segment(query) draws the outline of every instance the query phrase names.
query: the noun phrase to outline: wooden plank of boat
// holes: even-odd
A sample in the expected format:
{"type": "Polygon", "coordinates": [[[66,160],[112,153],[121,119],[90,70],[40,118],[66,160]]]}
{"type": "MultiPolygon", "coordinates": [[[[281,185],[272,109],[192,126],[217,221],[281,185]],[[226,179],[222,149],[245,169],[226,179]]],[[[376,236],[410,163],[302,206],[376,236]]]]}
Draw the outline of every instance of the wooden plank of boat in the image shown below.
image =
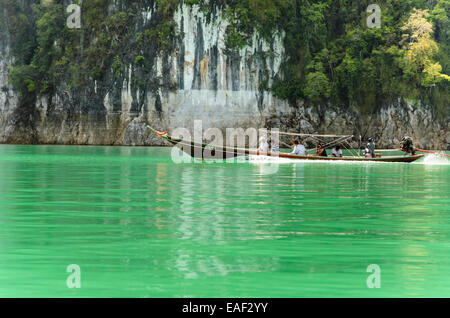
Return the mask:
{"type": "Polygon", "coordinates": [[[291,154],[286,154],[280,153],[278,157],[286,158],[302,160],[320,160],[325,161],[323,160],[334,161],[356,161],[363,162],[367,161],[374,162],[400,162],[409,163],[417,160],[425,156],[420,154],[419,155],[409,156],[394,156],[374,158],[356,157],[352,156],[336,157],[330,157],[308,156],[299,156],[291,154]]]}
{"type": "Polygon", "coordinates": [[[229,159],[237,157],[250,155],[287,158],[297,160],[333,161],[348,161],[371,162],[396,162],[411,163],[425,156],[422,154],[414,155],[394,156],[374,158],[356,157],[352,156],[336,157],[306,156],[300,156],[289,153],[262,153],[258,151],[244,148],[221,146],[215,146],[171,137],[165,133],[159,133],[152,129],[154,131],[160,136],[192,157],[203,159],[229,159]]]}

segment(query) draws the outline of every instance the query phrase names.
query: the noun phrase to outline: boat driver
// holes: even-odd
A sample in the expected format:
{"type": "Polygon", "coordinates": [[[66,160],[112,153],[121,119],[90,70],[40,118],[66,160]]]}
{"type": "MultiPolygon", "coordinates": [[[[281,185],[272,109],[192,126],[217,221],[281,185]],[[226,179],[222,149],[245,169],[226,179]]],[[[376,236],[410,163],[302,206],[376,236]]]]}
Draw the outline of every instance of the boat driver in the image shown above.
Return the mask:
{"type": "Polygon", "coordinates": [[[368,158],[375,158],[375,144],[373,138],[369,138],[368,141],[369,141],[366,147],[365,152],[365,157],[368,158]]]}

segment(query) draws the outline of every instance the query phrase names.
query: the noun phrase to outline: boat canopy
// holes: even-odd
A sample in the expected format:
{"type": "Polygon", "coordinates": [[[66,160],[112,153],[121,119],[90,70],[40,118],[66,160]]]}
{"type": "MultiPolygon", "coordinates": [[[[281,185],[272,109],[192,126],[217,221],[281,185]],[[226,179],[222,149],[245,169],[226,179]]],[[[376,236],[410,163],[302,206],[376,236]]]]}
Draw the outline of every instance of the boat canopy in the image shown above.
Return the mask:
{"type": "MultiPolygon", "coordinates": [[[[310,143],[315,144],[322,142],[325,148],[330,148],[339,145],[348,150],[354,155],[358,155],[352,148],[349,142],[353,139],[354,135],[323,134],[314,133],[314,134],[301,133],[291,132],[271,131],[270,135],[279,135],[290,136],[294,137],[295,136],[302,137],[305,141],[310,143]]],[[[281,144],[287,147],[292,147],[289,143],[284,142],[280,140],[280,144],[281,144]]],[[[307,149],[307,153],[308,152],[314,151],[314,147],[310,149],[307,149]]]]}

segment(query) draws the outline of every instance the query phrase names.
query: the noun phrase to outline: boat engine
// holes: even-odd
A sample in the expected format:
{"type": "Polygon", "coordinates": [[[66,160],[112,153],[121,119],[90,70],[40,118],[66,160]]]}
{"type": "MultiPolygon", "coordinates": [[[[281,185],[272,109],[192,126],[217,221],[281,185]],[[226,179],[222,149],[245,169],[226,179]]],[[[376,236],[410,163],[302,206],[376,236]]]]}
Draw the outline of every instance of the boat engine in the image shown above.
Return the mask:
{"type": "Polygon", "coordinates": [[[416,151],[415,147],[413,145],[413,141],[411,137],[406,136],[402,138],[401,145],[401,150],[408,153],[411,153],[411,155],[414,155],[416,151]]]}

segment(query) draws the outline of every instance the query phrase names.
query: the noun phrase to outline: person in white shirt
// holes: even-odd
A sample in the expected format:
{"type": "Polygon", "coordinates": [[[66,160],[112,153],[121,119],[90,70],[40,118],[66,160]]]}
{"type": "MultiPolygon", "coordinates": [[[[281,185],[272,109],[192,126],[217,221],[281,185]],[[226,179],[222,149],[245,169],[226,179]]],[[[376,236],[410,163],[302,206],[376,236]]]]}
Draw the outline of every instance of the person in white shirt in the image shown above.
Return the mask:
{"type": "Polygon", "coordinates": [[[303,145],[298,142],[298,140],[294,140],[293,143],[294,148],[291,154],[295,154],[301,156],[305,156],[306,154],[306,149],[303,145]]]}
{"type": "Polygon", "coordinates": [[[338,145],[336,146],[332,149],[331,156],[334,157],[343,157],[342,151],[340,146],[338,145]]]}
{"type": "Polygon", "coordinates": [[[260,140],[260,144],[258,150],[260,152],[265,153],[269,152],[269,145],[266,140],[265,137],[261,137],[260,140]]]}

